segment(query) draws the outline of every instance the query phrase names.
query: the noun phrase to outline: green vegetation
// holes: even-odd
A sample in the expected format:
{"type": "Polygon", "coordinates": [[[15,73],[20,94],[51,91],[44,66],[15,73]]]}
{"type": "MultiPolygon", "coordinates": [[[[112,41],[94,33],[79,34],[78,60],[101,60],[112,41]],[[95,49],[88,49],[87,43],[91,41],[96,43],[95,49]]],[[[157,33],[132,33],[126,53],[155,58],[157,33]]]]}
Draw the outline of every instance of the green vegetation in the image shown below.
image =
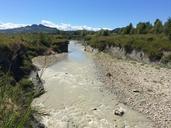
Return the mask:
{"type": "Polygon", "coordinates": [[[135,26],[137,27],[133,27],[132,23],[131,22],[128,26],[121,28],[114,29],[111,33],[122,34],[159,34],[164,33],[169,37],[171,29],[171,18],[169,18],[167,22],[163,24],[161,21],[162,20],[156,19],[156,22],[155,20],[154,25],[149,22],[140,22],[135,26]]]}
{"type": "Polygon", "coordinates": [[[170,17],[166,23],[165,22],[164,29],[165,33],[169,38],[171,41],[171,19],[170,17]]]}
{"type": "MultiPolygon", "coordinates": [[[[34,97],[33,84],[28,78],[31,71],[35,68],[32,64],[31,59],[36,56],[41,55],[45,55],[50,54],[56,52],[68,52],[68,41],[65,39],[81,39],[86,40],[87,43],[94,48],[96,48],[100,51],[104,51],[110,47],[119,47],[125,49],[126,53],[129,54],[134,50],[138,51],[142,51],[148,56],[151,61],[159,61],[165,64],[171,62],[171,18],[169,18],[167,22],[163,24],[158,18],[152,25],[150,22],[140,22],[134,27],[132,23],[125,27],[112,30],[101,30],[96,32],[83,30],[77,31],[57,31],[54,29],[38,26],[42,28],[38,32],[43,29],[46,33],[32,33],[29,31],[25,33],[21,33],[26,31],[24,27],[22,30],[15,29],[14,33],[9,30],[4,32],[0,34],[0,127],[5,128],[21,128],[28,124],[29,119],[32,112],[30,105],[34,97]],[[51,34],[48,34],[47,31],[51,31],[51,34]],[[167,56],[164,56],[166,52],[167,56]],[[19,33],[16,32],[19,31],[19,33]]],[[[33,32],[37,32],[37,26],[32,26],[31,31],[33,28],[33,32]]]]}
{"type": "MultiPolygon", "coordinates": [[[[27,90],[24,88],[22,87],[25,87],[25,83],[20,82],[18,83],[13,82],[15,81],[10,75],[6,74],[1,74],[0,81],[0,127],[5,128],[20,128],[24,127],[25,123],[29,120],[29,115],[30,117],[31,111],[30,104],[32,100],[32,94],[33,89],[27,90]],[[24,117],[26,118],[23,118],[24,117]]],[[[27,88],[31,88],[32,85],[31,80],[28,84],[27,82],[27,88]]]]}
{"type": "Polygon", "coordinates": [[[138,51],[143,51],[147,54],[148,54],[152,61],[153,59],[158,59],[160,60],[162,56],[163,51],[171,51],[171,41],[169,41],[167,37],[163,35],[156,35],[150,34],[148,35],[123,35],[105,36],[95,36],[91,37],[91,38],[88,42],[88,44],[95,48],[99,49],[101,51],[106,50],[104,49],[108,46],[114,46],[122,48],[126,48],[125,49],[127,53],[131,53],[134,49],[138,51]]]}
{"type": "Polygon", "coordinates": [[[154,24],[154,31],[157,35],[158,34],[162,33],[164,28],[163,27],[162,22],[158,19],[157,19],[154,24]]]}
{"type": "Polygon", "coordinates": [[[65,48],[68,44],[68,40],[65,40],[63,36],[59,35],[51,34],[36,33],[32,34],[0,34],[0,128],[22,128],[27,125],[31,118],[32,111],[30,105],[33,99],[34,95],[34,90],[33,83],[28,79],[31,71],[35,69],[32,63],[31,59],[36,56],[50,54],[50,52],[66,52],[67,48],[65,48]]]}
{"type": "Polygon", "coordinates": [[[165,57],[163,52],[171,52],[171,25],[171,18],[169,18],[167,22],[163,25],[161,21],[158,19],[154,22],[154,26],[149,22],[141,22],[137,24],[136,28],[135,29],[131,23],[127,26],[122,28],[118,28],[111,31],[106,30],[102,30],[92,35],[88,35],[87,34],[86,39],[89,45],[102,51],[106,50],[107,47],[112,47],[110,46],[124,48],[126,52],[126,53],[130,53],[134,50],[138,51],[142,51],[148,56],[151,61],[156,61],[167,62],[171,62],[171,58],[169,56],[165,57]]]}

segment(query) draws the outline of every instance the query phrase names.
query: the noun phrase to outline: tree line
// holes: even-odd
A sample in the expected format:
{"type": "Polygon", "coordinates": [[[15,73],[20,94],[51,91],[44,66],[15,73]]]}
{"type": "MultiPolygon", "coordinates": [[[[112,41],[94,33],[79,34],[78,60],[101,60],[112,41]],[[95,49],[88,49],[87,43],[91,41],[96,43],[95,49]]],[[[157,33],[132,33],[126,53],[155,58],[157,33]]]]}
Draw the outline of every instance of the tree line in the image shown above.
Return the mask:
{"type": "MultiPolygon", "coordinates": [[[[155,24],[153,24],[149,22],[139,22],[136,26],[135,28],[131,22],[128,26],[121,28],[117,28],[112,31],[113,32],[119,34],[162,34],[162,33],[166,34],[169,38],[170,40],[171,38],[171,18],[169,18],[165,23],[161,23],[163,22],[159,19],[156,19],[154,23],[155,24]]],[[[104,32],[106,33],[108,32],[104,32]]],[[[106,35],[108,34],[104,34],[106,35]]]]}
{"type": "MultiPolygon", "coordinates": [[[[162,33],[167,35],[171,41],[171,18],[169,18],[165,23],[161,23],[163,22],[159,19],[156,19],[154,23],[153,24],[149,22],[140,22],[134,27],[132,23],[131,23],[125,27],[120,28],[116,28],[116,29],[109,31],[111,30],[105,30],[103,29],[92,34],[95,34],[101,36],[108,36],[114,33],[117,34],[123,34],[121,35],[127,34],[131,35],[136,34],[162,34],[162,33]]],[[[83,32],[87,34],[87,33],[89,34],[88,32],[83,32]]]]}

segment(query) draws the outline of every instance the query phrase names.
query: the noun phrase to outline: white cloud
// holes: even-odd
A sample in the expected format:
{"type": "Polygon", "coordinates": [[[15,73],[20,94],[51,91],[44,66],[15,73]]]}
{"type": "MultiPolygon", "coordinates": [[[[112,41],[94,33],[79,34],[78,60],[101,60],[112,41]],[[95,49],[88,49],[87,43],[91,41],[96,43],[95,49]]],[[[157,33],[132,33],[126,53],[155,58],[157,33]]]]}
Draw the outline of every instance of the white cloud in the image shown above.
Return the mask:
{"type": "MultiPolygon", "coordinates": [[[[44,20],[42,20],[41,23],[43,25],[50,27],[56,28],[60,30],[68,31],[75,30],[88,30],[97,31],[103,29],[107,29],[112,30],[108,28],[98,28],[90,27],[85,25],[81,26],[74,26],[70,24],[60,23],[62,24],[57,24],[50,21],[44,20]]],[[[29,25],[27,24],[23,24],[7,23],[1,23],[0,21],[0,29],[9,29],[23,27],[29,25]]]]}
{"type": "Polygon", "coordinates": [[[28,26],[24,24],[19,24],[11,23],[0,23],[0,29],[9,29],[21,27],[28,26]]]}
{"type": "Polygon", "coordinates": [[[106,28],[98,28],[90,27],[85,25],[81,26],[73,26],[70,24],[60,23],[62,24],[56,24],[50,21],[44,20],[42,20],[41,23],[42,24],[46,26],[51,27],[57,28],[57,29],[66,31],[77,30],[88,30],[97,31],[102,29],[106,29],[110,30],[112,29],[106,28]]]}

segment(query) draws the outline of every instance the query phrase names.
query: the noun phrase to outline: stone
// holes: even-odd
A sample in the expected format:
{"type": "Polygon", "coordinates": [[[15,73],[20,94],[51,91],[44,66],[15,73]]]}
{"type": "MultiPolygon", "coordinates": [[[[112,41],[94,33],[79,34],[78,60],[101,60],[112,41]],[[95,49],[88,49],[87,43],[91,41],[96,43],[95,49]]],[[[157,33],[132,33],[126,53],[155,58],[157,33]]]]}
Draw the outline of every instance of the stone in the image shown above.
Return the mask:
{"type": "Polygon", "coordinates": [[[93,109],[94,111],[98,109],[96,108],[93,109]]]}
{"type": "Polygon", "coordinates": [[[107,73],[106,76],[108,77],[112,77],[112,74],[111,73],[107,73]]]}
{"type": "Polygon", "coordinates": [[[137,93],[141,93],[140,92],[139,90],[133,90],[133,92],[137,93]]]}
{"type": "Polygon", "coordinates": [[[114,114],[118,116],[123,116],[125,114],[125,110],[121,107],[120,107],[114,111],[114,114]]]}

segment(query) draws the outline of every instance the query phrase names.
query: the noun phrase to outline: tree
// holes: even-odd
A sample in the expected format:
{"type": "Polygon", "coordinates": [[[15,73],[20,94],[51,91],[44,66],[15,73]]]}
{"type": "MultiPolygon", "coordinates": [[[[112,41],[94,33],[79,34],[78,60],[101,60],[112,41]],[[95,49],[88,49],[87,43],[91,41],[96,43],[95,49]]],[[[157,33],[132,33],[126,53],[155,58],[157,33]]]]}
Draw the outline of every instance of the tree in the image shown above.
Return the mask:
{"type": "Polygon", "coordinates": [[[102,30],[98,31],[98,35],[103,36],[109,36],[110,35],[110,31],[108,30],[100,29],[102,30]]]}
{"type": "Polygon", "coordinates": [[[171,18],[169,18],[167,22],[166,22],[164,26],[165,30],[165,33],[169,38],[171,41],[171,18]]]}
{"type": "Polygon", "coordinates": [[[85,30],[81,30],[80,32],[80,36],[83,37],[85,37],[87,35],[87,31],[85,30]]]}
{"type": "Polygon", "coordinates": [[[137,24],[136,30],[137,34],[146,34],[151,32],[152,26],[150,22],[141,22],[137,24]]]}
{"type": "Polygon", "coordinates": [[[146,28],[145,23],[141,22],[137,24],[136,31],[137,29],[137,34],[145,34],[146,32],[145,33],[146,28]]]}
{"type": "Polygon", "coordinates": [[[159,19],[156,19],[155,23],[154,21],[154,33],[159,34],[163,32],[163,27],[162,23],[159,19]]]}
{"type": "Polygon", "coordinates": [[[150,22],[146,22],[145,24],[146,28],[146,33],[152,33],[153,26],[150,22]]]}
{"type": "Polygon", "coordinates": [[[134,28],[133,27],[132,23],[129,24],[129,25],[124,28],[123,29],[122,34],[132,34],[134,28]]]}

